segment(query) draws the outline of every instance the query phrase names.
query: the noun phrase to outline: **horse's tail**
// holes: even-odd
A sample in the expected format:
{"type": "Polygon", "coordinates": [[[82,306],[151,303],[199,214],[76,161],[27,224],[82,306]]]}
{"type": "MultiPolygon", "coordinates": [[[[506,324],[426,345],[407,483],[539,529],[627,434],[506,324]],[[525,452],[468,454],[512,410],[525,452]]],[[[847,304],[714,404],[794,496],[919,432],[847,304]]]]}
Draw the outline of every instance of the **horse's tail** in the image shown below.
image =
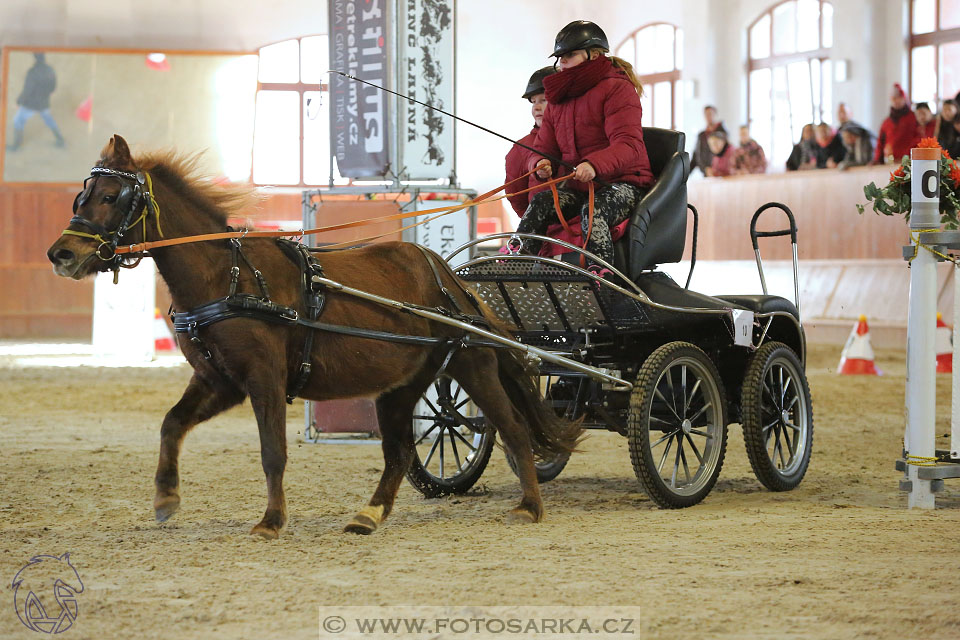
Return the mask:
{"type": "Polygon", "coordinates": [[[516,408],[523,416],[529,426],[534,456],[547,461],[574,452],[583,432],[580,421],[572,422],[557,415],[553,408],[545,403],[540,393],[537,371],[516,349],[497,349],[499,380],[516,408]]]}
{"type": "MultiPolygon", "coordinates": [[[[580,420],[573,422],[560,416],[544,401],[539,388],[539,374],[535,365],[516,349],[506,348],[496,348],[499,380],[515,408],[524,418],[529,427],[534,455],[540,459],[547,460],[574,452],[583,432],[580,420]]],[[[506,337],[513,337],[509,329],[452,270],[447,262],[437,255],[437,260],[481,315],[492,330],[506,337]]]]}

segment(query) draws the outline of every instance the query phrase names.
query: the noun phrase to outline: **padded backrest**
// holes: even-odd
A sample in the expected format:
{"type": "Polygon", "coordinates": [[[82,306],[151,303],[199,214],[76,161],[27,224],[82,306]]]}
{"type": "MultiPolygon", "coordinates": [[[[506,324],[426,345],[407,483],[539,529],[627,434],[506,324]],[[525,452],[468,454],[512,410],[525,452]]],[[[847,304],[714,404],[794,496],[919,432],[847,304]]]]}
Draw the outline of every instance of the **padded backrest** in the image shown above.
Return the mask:
{"type": "Polygon", "coordinates": [[[682,132],[645,126],[643,133],[648,155],[656,181],[650,190],[637,205],[632,216],[625,248],[627,273],[633,281],[644,271],[663,263],[681,261],[685,243],[687,214],[687,198],[686,183],[690,170],[689,156],[684,150],[686,136],[682,132]]]}

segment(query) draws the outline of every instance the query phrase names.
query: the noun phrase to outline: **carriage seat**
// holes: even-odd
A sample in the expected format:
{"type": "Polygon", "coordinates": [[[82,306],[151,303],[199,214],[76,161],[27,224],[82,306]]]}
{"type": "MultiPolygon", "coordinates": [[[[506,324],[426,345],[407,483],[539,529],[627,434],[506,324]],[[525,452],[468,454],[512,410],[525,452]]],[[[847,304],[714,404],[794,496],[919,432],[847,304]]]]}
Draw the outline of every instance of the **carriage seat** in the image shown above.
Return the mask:
{"type": "Polygon", "coordinates": [[[759,295],[721,295],[715,296],[716,298],[747,309],[752,311],[757,314],[775,312],[785,312],[790,314],[798,320],[800,319],[799,312],[794,303],[785,298],[778,296],[757,294],[759,295]]]}
{"type": "Polygon", "coordinates": [[[615,244],[615,266],[635,282],[643,271],[651,269],[659,264],[677,262],[682,259],[686,236],[687,208],[687,192],[686,183],[690,173],[690,158],[685,149],[685,136],[683,132],[653,127],[644,127],[643,136],[652,171],[656,179],[652,188],[638,203],[633,212],[627,234],[615,244]]]}

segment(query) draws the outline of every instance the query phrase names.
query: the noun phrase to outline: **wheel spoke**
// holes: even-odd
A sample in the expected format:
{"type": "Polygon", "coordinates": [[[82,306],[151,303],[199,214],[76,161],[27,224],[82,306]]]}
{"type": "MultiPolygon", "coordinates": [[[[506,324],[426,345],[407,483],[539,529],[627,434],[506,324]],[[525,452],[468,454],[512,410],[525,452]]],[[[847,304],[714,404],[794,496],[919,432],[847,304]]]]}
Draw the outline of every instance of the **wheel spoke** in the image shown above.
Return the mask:
{"type": "Polygon", "coordinates": [[[470,449],[471,453],[476,451],[476,447],[474,447],[458,430],[454,429],[450,432],[455,435],[470,449]]]}
{"type": "Polygon", "coordinates": [[[800,427],[789,422],[786,422],[785,425],[798,432],[801,431],[800,427]]]}
{"type": "Polygon", "coordinates": [[[674,386],[672,373],[671,369],[668,368],[664,375],[665,380],[666,378],[667,385],[670,391],[671,399],[671,406],[675,415],[677,415],[676,392],[674,386]]]}
{"type": "Polygon", "coordinates": [[[675,460],[671,476],[671,480],[670,484],[672,488],[676,489],[676,479],[679,467],[680,458],[682,447],[679,440],[677,446],[677,451],[675,455],[675,460]]]}
{"type": "Polygon", "coordinates": [[[454,393],[452,399],[453,402],[456,402],[459,397],[462,390],[462,389],[463,388],[458,385],[455,392],[454,393]]]}
{"type": "Polygon", "coordinates": [[[785,391],[783,376],[783,370],[781,366],[778,370],[778,374],[780,397],[780,404],[777,406],[782,408],[785,391]]]}
{"type": "Polygon", "coordinates": [[[438,440],[440,441],[439,460],[439,469],[440,473],[439,477],[442,479],[445,478],[444,471],[444,451],[445,445],[444,428],[439,435],[438,440]]]}
{"type": "Polygon", "coordinates": [[[672,438],[667,442],[667,446],[666,446],[660,462],[658,466],[658,473],[662,473],[662,469],[670,450],[673,443],[673,439],[672,438]]]}
{"type": "Polygon", "coordinates": [[[713,439],[712,435],[706,432],[700,431],[701,430],[691,428],[689,432],[690,434],[694,434],[705,438],[709,440],[713,439]]]}
{"type": "Polygon", "coordinates": [[[700,464],[703,465],[703,458],[701,454],[689,434],[683,434],[690,445],[700,464]]]}
{"type": "Polygon", "coordinates": [[[451,446],[455,459],[457,472],[459,473],[463,466],[456,446],[456,442],[454,438],[454,433],[456,433],[456,428],[452,428],[449,430],[451,446]]]}
{"type": "Polygon", "coordinates": [[[434,423],[414,444],[416,446],[422,443],[430,433],[432,433],[439,425],[438,421],[434,423]]]}
{"type": "Polygon", "coordinates": [[[678,422],[682,422],[682,418],[677,414],[675,407],[672,406],[670,402],[668,402],[660,390],[657,387],[654,392],[655,396],[661,400],[673,414],[677,418],[678,422]]]}
{"type": "Polygon", "coordinates": [[[454,410],[458,410],[468,403],[470,400],[469,396],[454,406],[454,410]]]}
{"type": "Polygon", "coordinates": [[[687,386],[687,365],[681,365],[681,396],[683,401],[682,403],[683,407],[680,415],[686,415],[688,403],[687,386]]]}
{"type": "Polygon", "coordinates": [[[687,460],[684,449],[682,445],[682,440],[678,445],[678,449],[683,463],[683,466],[687,484],[689,484],[692,479],[690,473],[687,460]]]}
{"type": "Polygon", "coordinates": [[[778,423],[780,419],[776,418],[770,423],[762,428],[762,432],[767,432],[767,431],[778,423]]]}
{"type": "Polygon", "coordinates": [[[779,433],[777,435],[777,448],[779,452],[779,457],[781,465],[780,468],[782,469],[786,467],[786,463],[784,459],[783,445],[780,440],[779,433]]]}
{"type": "Polygon", "coordinates": [[[796,438],[794,438],[794,443],[792,443],[789,437],[787,429],[780,427],[779,432],[783,439],[786,444],[788,453],[791,458],[794,451],[794,444],[796,442],[796,438]]]}
{"type": "Polygon", "coordinates": [[[690,422],[694,422],[698,418],[709,408],[712,407],[712,402],[707,402],[704,406],[699,409],[696,414],[695,414],[689,418],[690,422]]]}
{"type": "Polygon", "coordinates": [[[442,439],[443,434],[441,429],[440,437],[437,438],[432,445],[425,460],[423,461],[423,465],[424,469],[428,469],[431,459],[439,444],[442,439]]]}
{"type": "Polygon", "coordinates": [[[789,404],[789,405],[784,407],[784,411],[790,411],[797,403],[800,399],[798,395],[794,395],[792,400],[789,404]]]}
{"type": "MultiPolygon", "coordinates": [[[[421,399],[427,404],[431,411],[433,411],[434,415],[442,415],[443,413],[432,403],[428,397],[424,395],[421,399]]],[[[440,397],[438,394],[438,398],[440,397]]]]}
{"type": "Polygon", "coordinates": [[[675,423],[653,415],[650,415],[650,420],[654,420],[668,426],[672,428],[676,427],[675,423]]]}
{"type": "Polygon", "coordinates": [[[678,429],[664,436],[655,442],[650,445],[651,450],[652,449],[660,444],[664,441],[675,436],[679,433],[680,429],[678,429]]]}
{"type": "Polygon", "coordinates": [[[695,382],[685,403],[684,408],[684,416],[690,408],[690,403],[693,399],[699,389],[701,383],[701,379],[697,378],[696,382],[695,382]]]}

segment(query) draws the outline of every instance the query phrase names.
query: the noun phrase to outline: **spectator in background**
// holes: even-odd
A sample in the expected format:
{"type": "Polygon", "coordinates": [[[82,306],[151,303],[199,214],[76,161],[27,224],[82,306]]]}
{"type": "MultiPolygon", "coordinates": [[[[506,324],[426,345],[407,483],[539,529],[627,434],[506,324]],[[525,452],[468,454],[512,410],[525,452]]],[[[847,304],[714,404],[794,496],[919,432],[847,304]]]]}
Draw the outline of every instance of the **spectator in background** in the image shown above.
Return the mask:
{"type": "Polygon", "coordinates": [[[698,134],[696,145],[691,161],[691,171],[695,168],[700,168],[704,175],[709,175],[707,170],[711,168],[713,155],[710,150],[708,139],[711,134],[717,131],[727,134],[722,122],[718,118],[718,114],[717,109],[713,106],[709,105],[704,108],[704,116],[706,123],[706,128],[698,134]]]}
{"type": "Polygon", "coordinates": [[[733,146],[729,144],[726,133],[720,130],[716,130],[709,135],[708,140],[709,149],[712,157],[711,166],[705,169],[705,174],[709,177],[721,177],[733,175],[734,171],[734,162],[735,150],[733,146]]]}
{"type": "Polygon", "coordinates": [[[935,135],[936,122],[928,103],[924,102],[920,102],[915,105],[915,115],[918,125],[918,134],[921,138],[934,137],[935,135]]]}
{"type": "Polygon", "coordinates": [[[890,96],[891,106],[889,116],[882,122],[873,159],[873,164],[899,163],[904,155],[910,155],[910,149],[916,145],[919,141],[917,121],[904,92],[900,84],[896,83],[890,96]]]}
{"type": "Polygon", "coordinates": [[[739,130],[739,138],[740,146],[734,153],[734,173],[741,174],[748,174],[763,173],[766,171],[767,163],[764,152],[760,145],[753,139],[750,136],[748,125],[742,125],[739,130]]]}
{"type": "Polygon", "coordinates": [[[867,128],[852,119],[852,111],[846,103],[842,102],[838,104],[837,114],[838,132],[842,132],[845,128],[852,127],[857,128],[870,133],[867,128]]]}
{"type": "Polygon", "coordinates": [[[816,168],[816,160],[813,153],[813,145],[815,145],[814,124],[805,124],[802,129],[800,141],[794,145],[793,149],[786,163],[786,170],[791,171],[816,168]]]}
{"type": "Polygon", "coordinates": [[[815,128],[815,135],[814,156],[816,160],[816,168],[820,169],[827,168],[836,168],[843,159],[845,154],[845,148],[840,138],[832,129],[828,124],[821,122],[815,128]]]}
{"type": "Polygon", "coordinates": [[[947,144],[941,144],[941,147],[954,159],[960,158],[960,117],[955,116],[951,124],[944,123],[944,128],[951,130],[945,136],[942,130],[941,132],[947,144]]]}
{"type": "MultiPolygon", "coordinates": [[[[935,133],[938,142],[943,149],[948,149],[954,142],[956,135],[952,125],[956,121],[958,113],[958,106],[955,100],[948,99],[943,102],[940,112],[936,120],[935,133]]],[[[951,157],[954,157],[951,153],[951,157]]]]}
{"type": "Polygon", "coordinates": [[[843,158],[836,166],[843,171],[851,167],[869,165],[873,155],[873,147],[869,131],[855,126],[849,126],[840,129],[839,136],[845,149],[845,154],[843,158]]]}
{"type": "Polygon", "coordinates": [[[56,75],[54,69],[46,63],[44,52],[33,53],[35,60],[34,65],[28,70],[21,93],[17,99],[18,108],[13,120],[14,138],[13,142],[6,147],[9,151],[17,151],[23,143],[24,129],[28,119],[39,113],[47,127],[54,133],[57,147],[63,147],[65,143],[64,139],[50,111],[50,96],[56,88],[56,75]]]}

